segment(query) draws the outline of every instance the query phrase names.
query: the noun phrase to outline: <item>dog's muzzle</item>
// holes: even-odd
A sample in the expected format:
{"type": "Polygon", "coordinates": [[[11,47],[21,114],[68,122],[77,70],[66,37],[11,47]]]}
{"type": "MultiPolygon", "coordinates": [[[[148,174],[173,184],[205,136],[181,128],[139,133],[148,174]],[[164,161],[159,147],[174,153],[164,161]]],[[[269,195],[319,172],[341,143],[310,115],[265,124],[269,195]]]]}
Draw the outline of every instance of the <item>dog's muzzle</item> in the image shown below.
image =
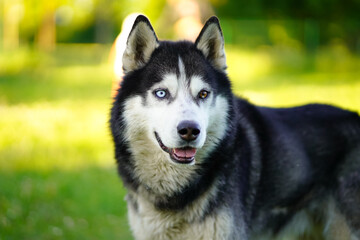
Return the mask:
{"type": "MultiPolygon", "coordinates": [[[[155,136],[159,145],[162,149],[163,151],[167,152],[170,156],[170,157],[175,163],[184,164],[191,164],[194,162],[197,149],[195,148],[190,147],[174,148],[169,148],[164,145],[161,140],[157,132],[155,132],[155,136]]],[[[192,136],[189,137],[193,138],[192,136]]]]}

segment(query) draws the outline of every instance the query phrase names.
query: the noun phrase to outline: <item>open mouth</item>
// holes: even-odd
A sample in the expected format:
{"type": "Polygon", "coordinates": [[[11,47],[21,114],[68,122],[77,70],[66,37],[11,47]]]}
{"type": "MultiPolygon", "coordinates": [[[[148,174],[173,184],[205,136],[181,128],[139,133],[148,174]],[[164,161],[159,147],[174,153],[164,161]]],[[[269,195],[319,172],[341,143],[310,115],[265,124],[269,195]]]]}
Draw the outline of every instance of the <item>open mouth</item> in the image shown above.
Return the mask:
{"type": "Polygon", "coordinates": [[[169,148],[164,145],[161,140],[157,133],[155,131],[155,136],[161,148],[170,155],[170,157],[174,162],[182,164],[188,164],[193,163],[193,162],[195,159],[195,157],[197,149],[195,148],[190,147],[176,148],[169,148]]]}

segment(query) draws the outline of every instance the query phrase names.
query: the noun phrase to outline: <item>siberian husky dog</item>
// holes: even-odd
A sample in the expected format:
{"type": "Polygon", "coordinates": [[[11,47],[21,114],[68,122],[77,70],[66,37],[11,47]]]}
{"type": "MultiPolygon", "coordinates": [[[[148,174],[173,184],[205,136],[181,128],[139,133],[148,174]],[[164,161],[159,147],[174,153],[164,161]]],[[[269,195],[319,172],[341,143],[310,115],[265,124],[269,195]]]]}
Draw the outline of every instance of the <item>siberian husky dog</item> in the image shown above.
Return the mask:
{"type": "Polygon", "coordinates": [[[314,104],[291,108],[270,108],[256,106],[232,94],[230,81],[227,77],[223,35],[217,17],[212,17],[207,21],[195,42],[181,41],[177,42],[159,41],[148,19],[140,14],[136,19],[128,38],[123,58],[124,77],[113,104],[110,121],[119,173],[127,190],[128,216],[134,237],[139,240],[148,239],[158,240],[175,239],[193,240],[268,239],[308,239],[351,240],[360,239],[360,118],[358,114],[327,105],[314,104]]]}

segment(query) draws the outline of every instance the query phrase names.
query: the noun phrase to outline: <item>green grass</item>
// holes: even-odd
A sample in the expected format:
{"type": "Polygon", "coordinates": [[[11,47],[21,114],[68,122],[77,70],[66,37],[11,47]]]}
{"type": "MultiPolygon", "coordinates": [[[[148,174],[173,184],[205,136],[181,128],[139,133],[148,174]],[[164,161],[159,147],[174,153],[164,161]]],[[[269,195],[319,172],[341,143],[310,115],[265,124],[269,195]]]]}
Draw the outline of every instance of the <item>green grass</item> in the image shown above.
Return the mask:
{"type": "MultiPolygon", "coordinates": [[[[90,46],[60,46],[56,53],[45,55],[30,51],[15,52],[6,68],[0,69],[0,234],[0,240],[20,239],[132,239],[126,217],[125,191],[117,174],[113,153],[113,147],[108,126],[108,119],[110,108],[111,69],[106,63],[109,47],[90,46]],[[20,61],[22,68],[10,66],[20,61]],[[33,56],[38,56],[37,60],[29,61],[33,56]]],[[[0,63],[6,62],[8,58],[6,54],[0,56],[0,63]]]]}
{"type": "Polygon", "coordinates": [[[124,190],[121,186],[114,170],[92,166],[79,168],[72,170],[54,169],[46,171],[30,170],[25,171],[19,170],[13,172],[1,171],[0,178],[0,187],[1,191],[0,200],[0,239],[8,240],[17,239],[130,239],[126,217],[126,208],[123,202],[124,190]]]}
{"type": "MultiPolygon", "coordinates": [[[[55,53],[47,54],[25,49],[15,52],[2,52],[0,58],[0,240],[25,239],[132,239],[126,218],[125,191],[117,175],[108,123],[110,105],[111,69],[107,62],[109,47],[96,45],[86,46],[74,45],[72,46],[59,46],[55,53]]],[[[313,102],[329,103],[360,112],[360,61],[358,57],[337,50],[327,49],[314,56],[309,57],[300,51],[286,49],[262,48],[250,51],[228,46],[227,50],[229,70],[234,92],[258,104],[270,106],[289,106],[313,102]]]]}

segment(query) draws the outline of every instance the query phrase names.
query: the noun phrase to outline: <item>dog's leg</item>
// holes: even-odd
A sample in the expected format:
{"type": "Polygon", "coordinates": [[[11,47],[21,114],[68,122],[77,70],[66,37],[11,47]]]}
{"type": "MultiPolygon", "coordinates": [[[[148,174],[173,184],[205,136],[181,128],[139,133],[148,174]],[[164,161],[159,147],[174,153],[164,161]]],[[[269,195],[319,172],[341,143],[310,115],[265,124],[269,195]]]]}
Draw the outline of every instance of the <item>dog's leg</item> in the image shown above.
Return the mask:
{"type": "Polygon", "coordinates": [[[324,236],[326,240],[352,240],[351,237],[351,232],[349,227],[344,216],[342,215],[336,205],[335,201],[332,199],[330,199],[325,209],[325,214],[327,219],[324,231],[324,236]]]}
{"type": "Polygon", "coordinates": [[[360,149],[358,148],[349,153],[340,167],[337,178],[337,182],[334,190],[334,197],[329,201],[327,215],[328,221],[324,233],[327,240],[360,240],[360,149]]]}
{"type": "Polygon", "coordinates": [[[360,240],[360,167],[354,171],[347,174],[340,178],[338,191],[336,196],[337,198],[339,209],[343,215],[345,220],[349,226],[352,234],[350,235],[352,236],[351,240],[360,240]]]}
{"type": "Polygon", "coordinates": [[[338,173],[338,179],[335,194],[336,205],[343,216],[348,226],[351,233],[351,240],[360,240],[360,147],[356,147],[356,148],[349,152],[346,157],[338,173]]]}

